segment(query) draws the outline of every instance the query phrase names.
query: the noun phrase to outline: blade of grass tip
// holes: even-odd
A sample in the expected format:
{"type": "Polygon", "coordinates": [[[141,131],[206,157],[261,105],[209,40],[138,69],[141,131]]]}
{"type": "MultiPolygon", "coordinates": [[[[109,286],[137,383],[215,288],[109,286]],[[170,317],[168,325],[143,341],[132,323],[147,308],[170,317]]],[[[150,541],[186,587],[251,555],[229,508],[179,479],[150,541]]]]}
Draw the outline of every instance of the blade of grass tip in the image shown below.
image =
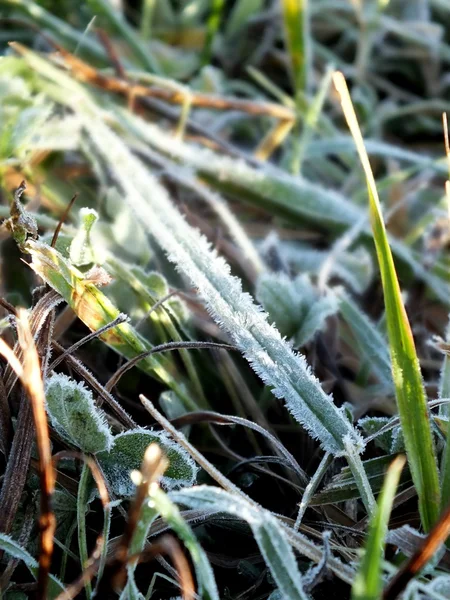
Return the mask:
{"type": "Polygon", "coordinates": [[[211,61],[213,49],[213,44],[219,28],[225,4],[225,0],[212,0],[211,12],[207,21],[207,34],[201,58],[201,62],[202,66],[208,65],[211,61]]]}
{"type": "Polygon", "coordinates": [[[153,16],[156,0],[143,0],[142,5],[142,11],[140,29],[140,34],[143,40],[147,41],[150,40],[152,33],[152,26],[153,16]]]}
{"type": "Polygon", "coordinates": [[[316,490],[333,459],[332,455],[328,453],[325,453],[316,471],[309,482],[304,491],[302,499],[299,505],[299,509],[294,527],[296,531],[300,528],[301,523],[309,503],[316,490]]]}
{"type": "Polygon", "coordinates": [[[161,73],[160,68],[150,50],[144,47],[136,32],[130,27],[121,14],[111,3],[106,0],[87,0],[93,11],[107,19],[110,24],[127,43],[141,65],[147,70],[152,73],[161,73]]]}
{"type": "Polygon", "coordinates": [[[53,493],[55,484],[55,478],[51,454],[51,448],[45,408],[45,395],[39,359],[29,324],[27,310],[19,309],[17,317],[18,333],[19,342],[23,353],[23,369],[20,376],[22,384],[32,405],[33,415],[35,423],[37,445],[39,457],[39,470],[41,485],[41,506],[39,522],[41,532],[40,537],[39,569],[37,598],[47,599],[48,579],[53,549],[53,537],[56,527],[56,520],[51,508],[51,497],[53,493]]]}
{"type": "MultiPolygon", "coordinates": [[[[289,56],[291,74],[295,95],[295,101],[298,114],[301,114],[305,108],[305,100],[308,92],[310,72],[310,37],[308,11],[308,0],[281,0],[286,43],[289,56]]],[[[291,171],[295,174],[300,173],[301,161],[302,147],[298,123],[294,128],[294,144],[291,171]]]]}
{"type": "Polygon", "coordinates": [[[342,73],[336,72],[333,76],[334,83],[340,97],[342,108],[357,149],[367,182],[371,220],[375,245],[380,268],[386,311],[392,370],[398,408],[411,474],[418,494],[421,519],[424,528],[427,532],[438,519],[440,498],[439,481],[435,450],[432,435],[427,400],[410,325],[402,299],[392,254],[390,249],[375,181],[345,79],[342,73]]]}
{"type": "Polygon", "coordinates": [[[308,12],[308,0],[281,0],[286,41],[286,44],[289,55],[291,74],[294,89],[296,96],[297,109],[303,106],[303,96],[307,90],[308,84],[310,65],[310,48],[308,12]]]}
{"type": "MultiPolygon", "coordinates": [[[[448,428],[445,448],[443,454],[441,469],[441,512],[450,502],[450,430],[448,428]]],[[[450,397],[450,356],[445,352],[440,378],[439,393],[439,398],[450,397]]],[[[448,163],[449,178],[445,183],[445,189],[448,206],[449,216],[449,224],[450,222],[450,146],[448,126],[447,115],[442,113],[444,134],[445,150],[448,163]]],[[[439,412],[440,416],[444,416],[448,417],[450,414],[448,405],[441,405],[439,412]]],[[[450,342],[450,324],[447,324],[446,340],[450,342]]]]}
{"type": "Polygon", "coordinates": [[[401,473],[406,461],[405,456],[398,456],[389,466],[375,512],[371,517],[365,551],[352,587],[352,600],[379,600],[383,583],[382,561],[384,553],[384,548],[392,506],[401,473]]]}

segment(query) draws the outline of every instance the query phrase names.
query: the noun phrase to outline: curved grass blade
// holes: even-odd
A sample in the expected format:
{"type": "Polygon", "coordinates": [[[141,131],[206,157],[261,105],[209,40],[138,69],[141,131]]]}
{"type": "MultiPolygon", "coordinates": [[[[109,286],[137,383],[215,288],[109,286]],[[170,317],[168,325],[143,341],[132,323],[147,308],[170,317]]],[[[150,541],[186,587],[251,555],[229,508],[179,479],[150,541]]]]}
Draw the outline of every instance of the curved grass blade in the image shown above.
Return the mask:
{"type": "Polygon", "coordinates": [[[368,190],[371,222],[383,287],[391,357],[392,372],[401,424],[411,473],[418,494],[420,515],[424,529],[428,531],[438,519],[440,500],[439,480],[434,443],[432,436],[427,400],[410,325],[402,299],[392,254],[388,240],[375,181],[351,99],[344,77],[341,72],[336,72],[333,77],[335,86],[340,96],[343,111],[356,146],[365,175],[368,190]]]}
{"type": "Polygon", "coordinates": [[[398,456],[391,464],[387,472],[381,493],[379,497],[377,507],[370,521],[368,538],[366,544],[365,554],[362,559],[352,587],[352,600],[379,600],[383,584],[382,573],[382,562],[386,537],[388,529],[388,524],[394,498],[402,469],[406,461],[404,456],[398,456]]]}
{"type": "Polygon", "coordinates": [[[275,517],[265,510],[239,497],[219,489],[207,486],[200,486],[169,494],[170,499],[178,503],[197,508],[210,508],[238,516],[247,521],[252,530],[254,537],[278,587],[284,597],[293,600],[306,600],[307,596],[303,588],[302,579],[296,563],[295,558],[284,531],[279,525],[275,517]]]}
{"type": "Polygon", "coordinates": [[[190,527],[182,517],[179,510],[175,504],[170,500],[169,496],[160,489],[155,487],[151,493],[151,502],[154,508],[171,527],[186,546],[190,553],[193,561],[200,592],[203,600],[219,600],[219,596],[212,569],[206,554],[200,545],[190,527]]]}

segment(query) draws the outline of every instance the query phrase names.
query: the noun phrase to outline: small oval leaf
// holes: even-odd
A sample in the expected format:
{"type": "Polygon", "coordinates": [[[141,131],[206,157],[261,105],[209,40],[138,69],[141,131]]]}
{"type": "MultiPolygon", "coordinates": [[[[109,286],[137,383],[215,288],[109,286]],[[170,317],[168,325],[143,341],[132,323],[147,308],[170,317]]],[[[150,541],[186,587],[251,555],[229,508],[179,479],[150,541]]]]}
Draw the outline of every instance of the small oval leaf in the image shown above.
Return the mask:
{"type": "Polygon", "coordinates": [[[179,446],[163,433],[142,429],[137,429],[121,433],[114,437],[113,445],[110,451],[100,453],[97,457],[113,492],[120,497],[130,497],[134,495],[135,486],[130,477],[132,471],[140,468],[146,448],[152,443],[157,443],[163,450],[170,462],[169,467],[162,478],[161,483],[166,489],[172,489],[184,486],[191,486],[195,481],[198,469],[191,457],[179,446]]]}
{"type": "Polygon", "coordinates": [[[103,412],[95,406],[92,394],[82,383],[78,383],[66,375],[60,374],[54,374],[46,381],[46,394],[47,410],[52,426],[61,437],[84,452],[92,454],[110,449],[113,442],[113,437],[103,412]]]}

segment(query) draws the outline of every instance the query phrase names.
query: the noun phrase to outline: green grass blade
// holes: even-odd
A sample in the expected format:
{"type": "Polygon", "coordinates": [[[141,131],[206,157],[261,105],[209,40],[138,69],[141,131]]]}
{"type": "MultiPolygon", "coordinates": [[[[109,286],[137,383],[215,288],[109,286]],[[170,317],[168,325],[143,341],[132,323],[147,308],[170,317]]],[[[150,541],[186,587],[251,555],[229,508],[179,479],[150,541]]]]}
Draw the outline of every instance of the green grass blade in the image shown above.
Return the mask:
{"type": "Polygon", "coordinates": [[[170,499],[168,495],[159,488],[154,488],[151,497],[152,502],[155,508],[183,542],[190,553],[194,566],[199,587],[199,593],[201,598],[205,600],[219,600],[219,594],[212,569],[206,554],[200,545],[191,528],[182,517],[178,508],[170,499]]]}
{"type": "MultiPolygon", "coordinates": [[[[82,569],[86,567],[89,557],[87,546],[86,529],[86,514],[89,510],[88,501],[89,490],[88,489],[88,484],[90,477],[90,471],[89,466],[85,463],[83,466],[78,488],[77,503],[78,536],[78,541],[79,553],[82,569]]],[[[85,582],[85,590],[86,598],[90,599],[92,596],[92,585],[90,580],[85,582]]]]}
{"type": "MultiPolygon", "coordinates": [[[[308,12],[308,0],[281,0],[286,42],[290,63],[291,77],[294,89],[296,109],[299,116],[306,110],[310,63],[310,40],[308,12]]],[[[293,155],[291,159],[291,170],[295,175],[300,172],[304,147],[300,133],[298,121],[293,131],[293,155]]]]}
{"type": "Polygon", "coordinates": [[[298,108],[302,108],[304,95],[307,90],[308,85],[310,62],[310,46],[308,22],[308,0],[281,0],[286,41],[290,62],[291,75],[294,89],[297,101],[296,102],[298,108]]]}
{"type": "Polygon", "coordinates": [[[378,600],[381,594],[383,581],[382,576],[382,561],[384,553],[384,546],[388,528],[388,524],[394,498],[405,459],[403,456],[398,456],[392,463],[388,469],[381,493],[379,497],[377,507],[370,521],[368,538],[366,544],[365,554],[362,559],[352,587],[352,600],[378,600]]]}
{"type": "MultiPolygon", "coordinates": [[[[446,444],[442,455],[441,474],[441,510],[444,510],[450,502],[450,443],[449,430],[447,430],[446,444]]],[[[440,377],[439,388],[439,398],[446,398],[450,397],[450,356],[446,353],[444,356],[440,377]]],[[[449,413],[449,404],[443,404],[439,410],[439,415],[448,419],[449,413]]],[[[450,325],[447,325],[446,341],[450,343],[450,325]]]]}
{"type": "Polygon", "coordinates": [[[211,62],[214,40],[218,32],[224,8],[225,8],[225,0],[212,0],[211,11],[207,23],[207,29],[205,45],[201,56],[202,65],[207,65],[211,62]]]}
{"type": "Polygon", "coordinates": [[[419,499],[419,509],[423,527],[427,532],[438,519],[440,499],[439,480],[434,444],[432,436],[426,395],[410,326],[402,299],[392,254],[389,245],[374,177],[345,80],[342,74],[338,72],[334,74],[334,82],[341,99],[342,106],[349,128],[354,139],[365,174],[368,190],[371,220],[375,245],[379,263],[384,294],[393,377],[398,407],[410,469],[419,499]]]}
{"type": "Polygon", "coordinates": [[[106,0],[88,0],[87,4],[89,5],[94,13],[100,15],[105,18],[116,31],[120,34],[130,47],[139,63],[149,72],[159,74],[160,70],[150,49],[145,47],[142,43],[136,31],[129,25],[121,14],[119,10],[106,0]]]}

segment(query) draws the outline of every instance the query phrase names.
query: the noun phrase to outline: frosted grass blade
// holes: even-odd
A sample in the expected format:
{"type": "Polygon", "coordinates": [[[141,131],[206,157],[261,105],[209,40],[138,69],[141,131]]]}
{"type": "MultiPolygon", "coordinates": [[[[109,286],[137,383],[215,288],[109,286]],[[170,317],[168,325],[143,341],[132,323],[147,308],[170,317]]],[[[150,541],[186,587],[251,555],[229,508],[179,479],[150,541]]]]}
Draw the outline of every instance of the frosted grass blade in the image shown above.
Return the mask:
{"type": "Polygon", "coordinates": [[[371,220],[374,240],[380,268],[386,311],[393,377],[400,419],[411,473],[418,494],[420,515],[424,529],[428,531],[437,520],[439,515],[440,495],[438,471],[426,395],[414,342],[407,314],[401,297],[401,293],[382,215],[381,207],[373,174],[347,86],[343,74],[337,71],[333,78],[349,128],[354,139],[367,182],[371,220]]]}
{"type": "Polygon", "coordinates": [[[319,438],[325,448],[334,454],[346,454],[342,439],[348,435],[358,447],[362,442],[355,430],[324,392],[301,355],[296,355],[282,339],[278,331],[267,323],[266,316],[254,303],[251,297],[242,291],[241,282],[230,274],[229,266],[215,253],[207,242],[199,233],[189,226],[172,204],[166,191],[142,163],[131,154],[123,142],[96,117],[94,126],[86,124],[86,130],[97,150],[114,169],[116,178],[125,193],[125,197],[141,220],[170,257],[199,289],[212,315],[223,328],[227,330],[236,344],[244,352],[252,366],[267,384],[271,385],[276,396],[284,397],[291,412],[315,437],[319,438]],[[146,194],[151,188],[152,194],[146,194]]]}
{"type": "Polygon", "coordinates": [[[176,505],[170,499],[168,495],[159,488],[154,488],[151,494],[151,499],[155,509],[171,527],[186,546],[190,553],[194,566],[199,587],[200,597],[205,600],[219,600],[219,594],[212,569],[206,554],[200,545],[190,527],[182,517],[176,505]]]}
{"type": "MultiPolygon", "coordinates": [[[[285,399],[286,405],[296,420],[306,428],[312,437],[319,439],[324,449],[334,455],[348,455],[348,448],[353,448],[349,462],[358,481],[364,481],[364,474],[359,455],[363,448],[362,439],[345,415],[325,393],[311,371],[303,356],[292,351],[276,329],[268,324],[267,317],[248,294],[243,292],[240,280],[230,274],[230,268],[211,248],[208,242],[195,230],[189,226],[170,201],[167,191],[139,160],[133,156],[121,139],[102,123],[95,108],[86,106],[83,111],[86,119],[86,132],[97,151],[114,170],[116,180],[124,192],[124,196],[142,223],[167,253],[171,261],[175,263],[199,290],[214,319],[228,332],[236,346],[242,351],[253,368],[266,384],[270,386],[276,397],[285,399]]],[[[374,498],[367,483],[361,490],[362,497],[368,510],[373,506],[374,498]]]]}
{"type": "MultiPolygon", "coordinates": [[[[37,578],[38,568],[38,564],[37,562],[26,549],[19,545],[19,543],[6,534],[0,533],[0,549],[9,555],[22,561],[23,561],[36,580],[37,578]]],[[[64,585],[53,575],[49,575],[48,599],[51,600],[57,597],[60,593],[64,592],[64,585]]]]}

